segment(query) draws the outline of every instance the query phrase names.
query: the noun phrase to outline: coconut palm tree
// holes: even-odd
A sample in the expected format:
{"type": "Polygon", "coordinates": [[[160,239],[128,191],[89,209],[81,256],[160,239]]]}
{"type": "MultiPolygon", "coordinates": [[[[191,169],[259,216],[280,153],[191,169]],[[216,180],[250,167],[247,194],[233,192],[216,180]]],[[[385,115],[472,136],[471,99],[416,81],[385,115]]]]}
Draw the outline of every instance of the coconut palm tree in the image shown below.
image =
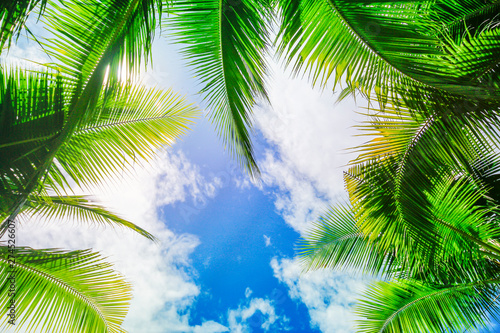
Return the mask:
{"type": "MultiPolygon", "coordinates": [[[[130,287],[98,254],[90,251],[35,250],[23,247],[15,247],[15,230],[12,226],[16,215],[42,215],[46,219],[76,218],[87,222],[108,224],[130,228],[150,239],[155,238],[142,228],[110,212],[87,197],[71,195],[71,184],[89,187],[110,179],[117,171],[151,159],[158,148],[170,144],[187,129],[198,110],[173,92],[144,87],[133,78],[141,62],[150,56],[152,38],[161,7],[160,1],[25,1],[19,0],[0,6],[0,41],[5,53],[29,15],[38,5],[50,37],[38,41],[55,62],[39,70],[30,70],[3,65],[0,70],[0,216],[3,223],[0,228],[7,240],[0,247],[0,312],[7,320],[11,304],[15,303],[16,325],[28,331],[87,332],[123,332],[121,324],[126,314],[131,296],[130,287]]],[[[3,329],[11,323],[2,321],[3,329]]]]}

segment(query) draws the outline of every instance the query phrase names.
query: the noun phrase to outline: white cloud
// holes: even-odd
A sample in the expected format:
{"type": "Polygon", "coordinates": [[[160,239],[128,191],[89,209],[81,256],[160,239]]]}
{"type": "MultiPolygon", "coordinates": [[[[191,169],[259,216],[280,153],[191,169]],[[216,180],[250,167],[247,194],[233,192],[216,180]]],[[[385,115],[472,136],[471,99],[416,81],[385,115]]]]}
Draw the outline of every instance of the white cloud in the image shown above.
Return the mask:
{"type": "Polygon", "coordinates": [[[266,247],[270,246],[271,244],[271,238],[269,236],[265,235],[263,235],[265,242],[266,247]]]}
{"type": "Polygon", "coordinates": [[[206,321],[208,322],[204,322],[201,326],[197,325],[193,328],[192,332],[195,333],[211,333],[226,332],[230,330],[225,326],[213,321],[206,321]]]}
{"type": "Polygon", "coordinates": [[[309,225],[312,220],[316,219],[318,215],[328,207],[329,198],[325,198],[325,194],[321,194],[314,186],[312,182],[297,170],[291,161],[284,161],[278,159],[268,152],[264,161],[261,162],[263,173],[263,181],[269,186],[276,186],[280,189],[275,195],[275,207],[289,225],[299,232],[303,232],[309,225]]]}
{"type": "Polygon", "coordinates": [[[195,273],[191,265],[190,256],[199,244],[198,238],[189,234],[176,234],[166,228],[165,223],[159,220],[156,212],[157,204],[166,202],[172,203],[202,196],[209,197],[214,194],[213,188],[217,188],[217,179],[207,180],[201,176],[198,168],[189,162],[183,154],[179,152],[160,155],[159,160],[151,166],[136,171],[136,177],[120,179],[116,188],[96,189],[92,191],[102,201],[104,205],[154,234],[161,242],[156,244],[128,230],[83,226],[56,222],[35,223],[31,221],[20,226],[18,233],[18,243],[37,248],[52,248],[75,249],[92,248],[106,256],[133,286],[133,297],[128,315],[123,326],[132,333],[192,332],[227,332],[227,327],[212,321],[208,321],[193,327],[189,325],[189,309],[201,291],[192,278],[195,273]],[[174,177],[178,181],[169,181],[168,177],[174,177]]]}
{"type": "Polygon", "coordinates": [[[222,187],[222,182],[220,178],[214,176],[209,182],[201,175],[199,168],[188,161],[183,153],[181,152],[175,154],[169,154],[169,158],[161,160],[160,169],[164,171],[157,176],[156,189],[157,196],[156,203],[158,206],[171,204],[179,201],[184,202],[189,194],[195,202],[202,204],[206,203],[207,198],[213,198],[218,188],[222,187]]]}
{"type": "Polygon", "coordinates": [[[352,307],[359,294],[363,289],[365,285],[364,280],[329,270],[321,270],[304,273],[300,264],[296,259],[280,259],[272,258],[271,264],[275,277],[281,282],[287,285],[290,297],[295,300],[304,303],[308,309],[311,320],[311,326],[319,328],[323,332],[329,332],[342,333],[353,332],[353,328],[355,317],[352,311],[352,307]]]}
{"type": "Polygon", "coordinates": [[[245,297],[248,298],[250,297],[253,292],[248,286],[245,291],[245,297]]]}
{"type": "Polygon", "coordinates": [[[259,327],[266,331],[270,330],[272,325],[276,323],[279,317],[276,315],[274,307],[269,299],[254,298],[245,306],[241,306],[236,309],[228,311],[228,322],[231,333],[242,333],[251,332],[253,327],[259,327]],[[261,312],[259,316],[254,316],[257,312],[261,312]]]}
{"type": "Polygon", "coordinates": [[[255,110],[256,128],[260,130],[273,149],[267,152],[263,160],[259,161],[263,174],[263,180],[266,185],[279,187],[279,191],[276,195],[276,207],[290,225],[300,232],[325,209],[327,205],[337,200],[343,193],[343,183],[342,172],[353,155],[347,153],[346,149],[363,143],[362,139],[352,136],[357,132],[352,128],[362,117],[354,112],[358,108],[350,98],[336,105],[336,98],[327,87],[324,92],[312,88],[309,83],[301,79],[289,79],[289,73],[284,73],[277,64],[271,61],[272,77],[268,86],[272,107],[260,107],[255,110]]]}

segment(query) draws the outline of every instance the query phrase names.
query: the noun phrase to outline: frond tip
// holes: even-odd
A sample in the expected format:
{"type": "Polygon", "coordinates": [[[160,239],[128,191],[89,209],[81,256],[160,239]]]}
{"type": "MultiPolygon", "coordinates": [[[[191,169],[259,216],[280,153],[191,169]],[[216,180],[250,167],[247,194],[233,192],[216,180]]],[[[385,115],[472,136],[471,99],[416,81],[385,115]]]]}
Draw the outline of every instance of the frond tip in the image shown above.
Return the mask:
{"type": "Polygon", "coordinates": [[[90,224],[97,224],[123,227],[132,230],[149,239],[154,241],[158,240],[152,234],[135,224],[118,216],[92,200],[87,196],[80,196],[76,195],[70,196],[51,196],[31,195],[26,202],[21,213],[31,215],[36,214],[42,216],[47,220],[72,219],[90,224]]]}

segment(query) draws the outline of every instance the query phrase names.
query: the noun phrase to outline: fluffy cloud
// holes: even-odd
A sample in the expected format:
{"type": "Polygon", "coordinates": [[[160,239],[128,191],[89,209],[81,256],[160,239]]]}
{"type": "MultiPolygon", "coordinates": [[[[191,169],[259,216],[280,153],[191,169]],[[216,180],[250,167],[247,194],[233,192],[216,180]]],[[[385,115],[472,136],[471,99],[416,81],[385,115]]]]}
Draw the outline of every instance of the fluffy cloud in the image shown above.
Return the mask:
{"type": "Polygon", "coordinates": [[[157,196],[156,201],[157,206],[171,204],[180,201],[185,201],[188,195],[192,197],[193,201],[205,204],[206,199],[214,197],[218,188],[222,187],[222,180],[217,177],[213,177],[209,182],[201,175],[199,168],[188,161],[183,153],[179,152],[178,154],[171,154],[168,159],[162,159],[160,169],[164,171],[157,176],[156,187],[157,196]]]}
{"type": "Polygon", "coordinates": [[[290,297],[295,300],[304,303],[308,309],[311,320],[311,326],[316,327],[325,333],[329,332],[342,333],[353,332],[353,326],[355,318],[352,312],[352,308],[357,296],[363,289],[366,283],[364,280],[343,274],[328,270],[315,271],[304,273],[298,261],[289,259],[279,259],[273,258],[271,264],[275,277],[288,287],[290,297]]]}
{"type": "Polygon", "coordinates": [[[251,293],[251,290],[247,288],[245,295],[247,299],[246,305],[241,305],[236,309],[228,310],[228,322],[230,331],[234,333],[244,333],[251,332],[253,327],[259,327],[265,331],[268,331],[275,326],[280,319],[286,322],[286,318],[280,318],[276,315],[275,308],[271,301],[269,299],[255,298],[251,299],[248,303],[248,299],[251,293]]]}
{"type": "Polygon", "coordinates": [[[326,208],[328,204],[338,200],[339,196],[343,195],[343,185],[342,172],[353,155],[347,153],[347,148],[361,144],[363,140],[352,135],[357,132],[352,128],[363,118],[354,111],[358,108],[351,98],[337,104],[336,96],[327,89],[323,93],[318,89],[313,89],[305,80],[289,78],[289,73],[285,73],[274,63],[271,67],[272,75],[269,86],[269,95],[272,107],[260,107],[255,110],[256,126],[272,148],[265,153],[264,159],[259,162],[263,171],[263,182],[269,186],[276,186],[280,189],[276,194],[276,207],[290,225],[300,232],[326,208]]]}

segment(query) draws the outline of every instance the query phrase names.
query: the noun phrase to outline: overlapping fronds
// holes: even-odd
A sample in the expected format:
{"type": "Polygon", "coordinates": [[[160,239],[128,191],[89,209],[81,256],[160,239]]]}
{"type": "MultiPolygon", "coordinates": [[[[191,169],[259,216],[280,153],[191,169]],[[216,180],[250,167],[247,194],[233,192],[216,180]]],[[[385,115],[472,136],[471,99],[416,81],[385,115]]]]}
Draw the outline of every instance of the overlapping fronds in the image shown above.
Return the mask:
{"type": "MultiPolygon", "coordinates": [[[[361,127],[371,140],[356,149],[360,153],[344,176],[352,210],[351,214],[339,214],[335,208],[314,225],[301,255],[314,267],[342,268],[345,263],[358,263],[373,250],[394,256],[401,269],[391,276],[406,279],[380,283],[369,292],[361,307],[360,332],[462,332],[467,329],[480,327],[499,311],[496,301],[498,269],[500,257],[498,214],[498,172],[500,89],[498,70],[500,47],[499,5],[497,1],[410,1],[281,0],[282,20],[279,49],[296,72],[308,72],[313,82],[325,85],[330,78],[347,83],[341,98],[352,92],[359,92],[378,103],[379,111],[370,103],[370,120],[361,127]],[[360,245],[367,246],[365,252],[356,251],[360,245]]],[[[388,273],[394,267],[388,266],[383,273],[388,273]]],[[[365,267],[353,265],[363,272],[365,267]]]]}
{"type": "Polygon", "coordinates": [[[15,201],[16,197],[24,195],[26,184],[30,182],[34,174],[38,172],[40,167],[51,154],[51,144],[60,132],[67,115],[67,110],[64,104],[67,92],[60,76],[47,72],[46,73],[3,68],[0,72],[0,101],[1,107],[0,124],[0,208],[2,212],[8,211],[15,201]]]}
{"type": "Polygon", "coordinates": [[[218,130],[220,135],[232,154],[247,170],[252,175],[257,175],[259,171],[256,163],[251,141],[251,111],[257,97],[267,99],[264,84],[264,75],[266,68],[264,57],[265,48],[268,42],[267,22],[269,3],[265,0],[175,0],[172,5],[172,18],[167,19],[166,24],[171,23],[179,42],[185,44],[184,53],[185,57],[193,68],[203,87],[201,91],[204,95],[211,112],[211,118],[218,130]]]}
{"type": "Polygon", "coordinates": [[[498,60],[494,55],[498,53],[498,27],[494,1],[394,1],[304,0],[300,1],[280,0],[282,9],[300,7],[293,16],[284,11],[281,30],[294,35],[294,39],[284,38],[280,47],[289,61],[293,61],[295,72],[308,71],[313,81],[325,84],[330,77],[347,82],[348,91],[359,91],[369,97],[374,91],[380,102],[389,96],[406,95],[406,90],[421,89],[436,89],[441,93],[456,93],[472,97],[497,98],[499,90],[498,73],[492,73],[498,65],[498,60]],[[302,23],[301,29],[297,28],[297,15],[302,23]],[[486,73],[491,75],[486,79],[486,73]]]}
{"type": "MultiPolygon", "coordinates": [[[[62,146],[68,147],[68,141],[77,129],[82,127],[90,118],[95,120],[102,108],[98,105],[102,91],[119,84],[119,73],[130,72],[138,67],[144,56],[149,56],[153,34],[161,3],[153,0],[107,1],[90,0],[83,3],[79,1],[51,2],[43,16],[52,37],[43,43],[47,52],[58,62],[51,66],[59,71],[64,91],[64,98],[59,98],[61,108],[66,116],[59,125],[58,131],[52,141],[44,143],[45,156],[38,158],[34,163],[28,162],[32,157],[32,150],[21,158],[23,163],[30,163],[32,170],[19,170],[15,176],[24,180],[17,185],[18,196],[15,201],[6,205],[8,214],[14,214],[22,205],[27,196],[37,188],[62,146]]],[[[158,144],[158,137],[172,137],[180,132],[177,124],[162,127],[174,130],[173,134],[157,134],[156,139],[150,140],[158,144]]],[[[61,185],[65,182],[62,173],[55,171],[49,180],[61,185]]],[[[147,92],[140,89],[129,89],[136,99],[140,94],[147,99],[147,92]]],[[[32,98],[43,93],[35,90],[28,91],[27,98],[32,98]]],[[[160,100],[160,110],[167,98],[156,91],[157,96],[160,100]]],[[[107,148],[113,145],[118,137],[115,130],[114,141],[107,148]]],[[[151,137],[151,127],[145,136],[151,137]]],[[[153,103],[148,99],[150,111],[153,103]]],[[[143,135],[137,142],[144,142],[143,135]]],[[[139,113],[146,114],[143,108],[139,113]]],[[[139,102],[131,100],[129,104],[139,102]]],[[[113,137],[108,130],[109,137],[113,137]]],[[[114,97],[120,96],[118,92],[114,97]]]]}
{"type": "MultiPolygon", "coordinates": [[[[480,103],[467,108],[465,113],[460,107],[452,109],[450,104],[457,100],[448,100],[449,114],[437,112],[429,115],[416,114],[405,108],[399,107],[388,107],[361,127],[366,131],[365,135],[374,136],[372,140],[355,149],[361,153],[348,173],[351,177],[347,177],[347,188],[351,198],[362,215],[357,215],[360,225],[365,225],[365,219],[361,216],[384,206],[384,215],[390,218],[390,222],[386,221],[374,224],[368,229],[362,228],[365,233],[381,232],[380,225],[385,228],[396,220],[400,220],[419,242],[436,242],[432,224],[425,222],[433,219],[429,212],[429,197],[423,194],[434,190],[437,180],[465,173],[477,178],[473,171],[475,162],[491,154],[499,141],[498,132],[494,130],[498,125],[498,110],[491,107],[497,103],[480,103]],[[390,175],[384,183],[392,185],[379,192],[358,182],[355,179],[364,179],[370,182],[388,171],[390,175]],[[375,205],[372,199],[377,193],[386,198],[375,205]]],[[[443,104],[428,102],[430,111],[432,107],[443,104]]]]}
{"type": "Polygon", "coordinates": [[[2,325],[6,328],[11,297],[8,291],[15,289],[16,327],[22,328],[29,331],[72,333],[77,332],[87,333],[104,332],[125,332],[120,326],[128,310],[129,302],[131,298],[130,285],[104,261],[98,253],[87,250],[69,252],[57,250],[38,250],[20,247],[11,250],[6,246],[0,246],[0,311],[2,315],[2,325]],[[12,281],[8,279],[15,275],[15,287],[11,288],[12,281]]]}
{"type": "Polygon", "coordinates": [[[70,221],[82,222],[89,225],[109,225],[112,227],[120,227],[130,229],[151,240],[155,240],[154,236],[142,228],[131,222],[122,218],[110,211],[87,196],[50,196],[38,195],[29,197],[22,209],[21,214],[30,217],[37,215],[43,217],[45,221],[56,221],[62,223],[70,221]]]}
{"type": "Polygon", "coordinates": [[[31,13],[38,7],[39,14],[42,14],[48,0],[10,0],[8,1],[3,1],[0,5],[0,52],[1,54],[5,46],[9,47],[12,39],[14,37],[19,33],[31,13]]]}

